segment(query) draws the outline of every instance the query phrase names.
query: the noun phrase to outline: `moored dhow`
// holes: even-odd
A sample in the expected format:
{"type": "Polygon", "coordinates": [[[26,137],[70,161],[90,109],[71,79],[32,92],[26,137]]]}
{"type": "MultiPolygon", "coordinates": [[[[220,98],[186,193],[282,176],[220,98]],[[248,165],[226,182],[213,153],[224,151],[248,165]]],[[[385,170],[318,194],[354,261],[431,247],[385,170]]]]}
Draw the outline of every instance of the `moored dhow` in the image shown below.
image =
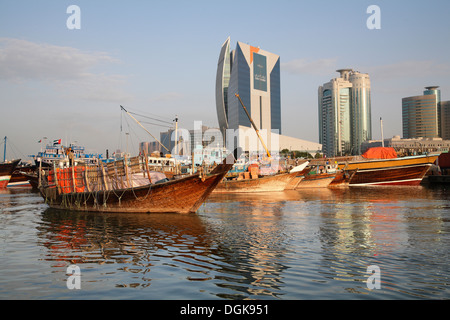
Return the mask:
{"type": "Polygon", "coordinates": [[[0,162],[0,189],[5,189],[10,181],[12,175],[19,163],[20,163],[21,159],[16,160],[0,162]]]}
{"type": "Polygon", "coordinates": [[[169,180],[160,172],[151,172],[145,157],[140,156],[107,163],[99,162],[98,166],[74,166],[66,168],[54,168],[50,170],[46,170],[40,175],[39,188],[42,196],[50,207],[60,209],[95,212],[166,213],[194,213],[206,199],[234,164],[234,158],[230,155],[212,171],[207,176],[200,173],[193,174],[169,180]]]}
{"type": "Polygon", "coordinates": [[[311,169],[307,175],[300,182],[295,189],[310,188],[325,188],[329,186],[331,182],[335,179],[338,172],[336,164],[331,164],[327,163],[322,165],[311,165],[311,169]]]}
{"type": "Polygon", "coordinates": [[[294,168],[289,172],[282,172],[271,175],[259,175],[251,172],[243,176],[242,179],[237,178],[229,179],[225,179],[215,188],[214,193],[246,193],[269,192],[277,192],[292,189],[294,189],[299,182],[303,179],[305,175],[309,170],[309,168],[307,169],[308,162],[306,162],[294,168]]]}
{"type": "Polygon", "coordinates": [[[381,147],[377,148],[372,148],[362,155],[362,159],[338,164],[342,170],[355,172],[349,182],[349,186],[381,186],[408,185],[413,186],[421,183],[425,175],[440,154],[431,154],[403,157],[398,157],[393,148],[386,148],[381,147]]]}

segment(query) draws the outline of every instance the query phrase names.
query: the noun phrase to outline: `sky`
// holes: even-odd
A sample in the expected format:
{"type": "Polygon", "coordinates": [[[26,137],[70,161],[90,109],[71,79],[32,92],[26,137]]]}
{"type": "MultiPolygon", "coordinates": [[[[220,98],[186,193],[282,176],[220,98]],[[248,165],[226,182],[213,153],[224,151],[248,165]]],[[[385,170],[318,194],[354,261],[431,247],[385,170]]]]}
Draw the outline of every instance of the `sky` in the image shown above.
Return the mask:
{"type": "Polygon", "coordinates": [[[137,0],[125,1],[1,0],[0,5],[0,137],[8,136],[7,158],[24,158],[38,152],[43,145],[37,142],[45,137],[50,141],[61,138],[65,144],[75,142],[86,147],[87,152],[103,153],[125,147],[125,140],[131,151],[138,150],[138,142],[154,140],[120,109],[121,105],[128,110],[160,121],[143,118],[146,129],[158,138],[160,132],[172,127],[177,116],[179,128],[192,129],[196,120],[209,127],[218,127],[215,102],[215,81],[219,54],[223,42],[230,36],[232,49],[241,41],[279,55],[281,62],[281,112],[282,134],[319,143],[317,87],[338,76],[337,69],[348,68],[369,74],[371,82],[372,110],[372,139],[381,139],[380,121],[382,117],[384,138],[402,134],[401,98],[423,94],[425,86],[440,85],[442,100],[450,100],[450,18],[450,0],[415,1],[407,0],[386,1],[342,0],[303,1],[287,0],[270,1],[262,0],[219,1],[211,0],[171,1],[137,0]],[[375,13],[366,11],[371,4],[379,7],[379,29],[368,29],[367,22],[375,13]],[[73,11],[66,10],[72,5],[80,7],[79,19],[74,20],[73,11]],[[79,21],[79,29],[68,28],[71,24],[79,21]]]}

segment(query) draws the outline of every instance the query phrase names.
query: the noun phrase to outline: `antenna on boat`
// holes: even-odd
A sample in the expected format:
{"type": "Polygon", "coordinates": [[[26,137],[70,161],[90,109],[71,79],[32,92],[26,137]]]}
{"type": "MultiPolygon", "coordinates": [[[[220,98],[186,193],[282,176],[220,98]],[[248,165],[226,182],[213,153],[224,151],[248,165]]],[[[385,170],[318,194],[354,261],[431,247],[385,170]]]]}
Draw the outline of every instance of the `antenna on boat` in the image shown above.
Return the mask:
{"type": "Polygon", "coordinates": [[[381,137],[382,147],[384,147],[384,143],[383,128],[383,124],[382,119],[380,116],[380,121],[381,133],[381,137]]]}
{"type": "Polygon", "coordinates": [[[178,129],[178,116],[176,115],[174,120],[172,121],[175,121],[175,154],[178,155],[178,131],[177,133],[178,129]]]}
{"type": "Polygon", "coordinates": [[[6,148],[7,140],[7,136],[5,136],[4,139],[4,155],[3,162],[6,162],[6,148]]]}
{"type": "Polygon", "coordinates": [[[124,111],[134,120],[151,136],[165,149],[169,152],[170,152],[164,145],[149,132],[143,125],[128,112],[124,107],[120,105],[121,109],[124,111]]]}
{"type": "Polygon", "coordinates": [[[268,149],[264,143],[264,142],[261,137],[258,129],[251,118],[247,110],[240,97],[238,93],[235,94],[235,95],[239,100],[244,110],[252,125],[256,132],[256,133],[260,140],[263,146],[264,147],[269,158],[271,158],[271,155],[268,149]]]}

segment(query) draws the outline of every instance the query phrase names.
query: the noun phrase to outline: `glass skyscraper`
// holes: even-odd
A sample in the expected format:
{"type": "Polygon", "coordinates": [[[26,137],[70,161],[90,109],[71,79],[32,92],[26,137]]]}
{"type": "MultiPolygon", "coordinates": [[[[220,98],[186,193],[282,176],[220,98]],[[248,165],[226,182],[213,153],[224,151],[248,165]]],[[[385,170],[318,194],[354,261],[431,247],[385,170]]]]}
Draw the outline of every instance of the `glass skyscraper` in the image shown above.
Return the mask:
{"type": "Polygon", "coordinates": [[[361,144],[365,141],[372,139],[371,114],[370,79],[368,74],[364,74],[348,69],[341,69],[336,71],[340,73],[340,78],[335,78],[319,87],[318,94],[319,118],[319,141],[322,145],[324,154],[330,157],[345,155],[357,154],[361,154],[361,144]]]}
{"type": "Polygon", "coordinates": [[[225,138],[227,129],[238,129],[242,127],[252,127],[247,116],[235,94],[238,93],[247,109],[253,121],[259,130],[264,129],[281,134],[281,103],[280,80],[280,56],[237,41],[236,50],[230,51],[230,37],[222,45],[219,58],[216,79],[216,108],[220,130],[225,138]]]}

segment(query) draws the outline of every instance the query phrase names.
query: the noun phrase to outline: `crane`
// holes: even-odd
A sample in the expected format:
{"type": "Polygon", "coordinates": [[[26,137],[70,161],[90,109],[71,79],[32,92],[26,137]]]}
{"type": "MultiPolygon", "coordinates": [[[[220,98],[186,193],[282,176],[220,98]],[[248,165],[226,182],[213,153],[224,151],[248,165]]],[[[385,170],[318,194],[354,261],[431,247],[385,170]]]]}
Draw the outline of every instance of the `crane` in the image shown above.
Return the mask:
{"type": "Polygon", "coordinates": [[[255,130],[257,135],[266,151],[267,154],[269,159],[271,158],[271,155],[269,151],[261,137],[259,133],[259,131],[249,114],[244,104],[243,103],[241,98],[237,92],[235,95],[239,100],[244,110],[252,125],[255,130]]]}

